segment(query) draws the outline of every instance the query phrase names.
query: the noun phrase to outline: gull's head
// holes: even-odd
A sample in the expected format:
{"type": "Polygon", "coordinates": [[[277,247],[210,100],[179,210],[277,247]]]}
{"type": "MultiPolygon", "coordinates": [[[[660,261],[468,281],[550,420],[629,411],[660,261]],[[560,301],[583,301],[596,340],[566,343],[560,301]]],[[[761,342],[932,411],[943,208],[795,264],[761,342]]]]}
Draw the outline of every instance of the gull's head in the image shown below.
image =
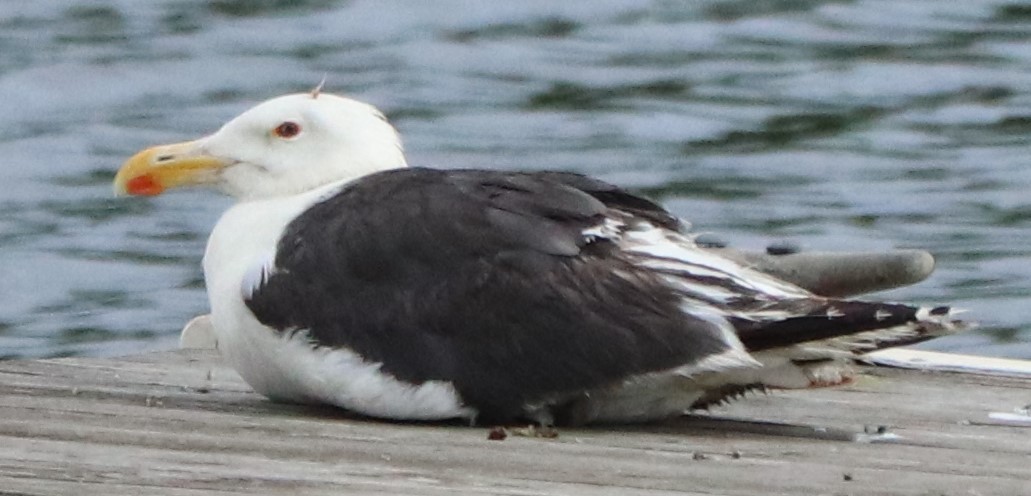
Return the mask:
{"type": "Polygon", "coordinates": [[[257,199],[302,193],[324,185],[352,180],[371,173],[406,166],[403,150],[397,133],[380,111],[370,105],[346,98],[317,92],[287,95],[263,102],[228,122],[214,134],[192,141],[148,148],[131,157],[117,173],[114,185],[116,193],[134,195],[157,195],[170,188],[192,185],[213,185],[230,195],[242,199],[257,199]]]}

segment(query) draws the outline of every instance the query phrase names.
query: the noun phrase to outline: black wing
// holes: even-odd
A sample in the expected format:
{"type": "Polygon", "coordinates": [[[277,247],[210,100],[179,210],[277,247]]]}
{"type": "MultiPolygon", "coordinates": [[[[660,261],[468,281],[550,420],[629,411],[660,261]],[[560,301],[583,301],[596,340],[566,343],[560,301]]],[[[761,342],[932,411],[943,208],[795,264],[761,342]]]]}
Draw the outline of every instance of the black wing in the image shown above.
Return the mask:
{"type": "Polygon", "coordinates": [[[670,369],[728,349],[718,326],[680,311],[680,297],[655,276],[632,266],[609,241],[582,235],[583,230],[600,225],[612,207],[671,229],[679,226],[675,218],[657,205],[605,183],[574,174],[473,171],[443,171],[411,168],[374,174],[345,187],[340,193],[312,207],[289,225],[278,246],[273,273],[246,301],[261,323],[282,331],[307,330],[316,345],[350,348],[370,361],[383,362],[383,370],[413,384],[436,379],[452,382],[465,401],[486,417],[504,419],[519,415],[525,405],[557,398],[563,394],[607,385],[633,374],[670,369]]]}

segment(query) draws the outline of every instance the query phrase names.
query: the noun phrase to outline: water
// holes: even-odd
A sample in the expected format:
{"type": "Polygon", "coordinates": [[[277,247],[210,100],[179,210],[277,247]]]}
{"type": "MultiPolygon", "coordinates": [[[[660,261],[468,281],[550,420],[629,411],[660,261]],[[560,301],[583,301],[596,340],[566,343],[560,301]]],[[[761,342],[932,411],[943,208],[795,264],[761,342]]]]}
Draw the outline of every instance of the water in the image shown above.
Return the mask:
{"type": "Polygon", "coordinates": [[[182,324],[207,309],[199,263],[209,228],[230,201],[208,191],[185,191],[150,200],[112,198],[110,180],[123,159],[143,146],[200,136],[255,103],[281,93],[308,90],[325,76],[328,88],[381,106],[405,137],[411,164],[441,167],[578,170],[652,194],[703,231],[715,232],[738,247],[759,248],[772,241],[789,240],[810,249],[928,248],[938,257],[938,272],[918,286],[888,292],[886,298],[958,305],[984,325],[976,332],[931,342],[929,348],[1031,359],[1031,199],[1031,136],[1031,7],[1013,1],[749,1],[436,2],[307,0],[121,1],[0,1],[0,357],[111,355],[174,347],[182,324]]]}

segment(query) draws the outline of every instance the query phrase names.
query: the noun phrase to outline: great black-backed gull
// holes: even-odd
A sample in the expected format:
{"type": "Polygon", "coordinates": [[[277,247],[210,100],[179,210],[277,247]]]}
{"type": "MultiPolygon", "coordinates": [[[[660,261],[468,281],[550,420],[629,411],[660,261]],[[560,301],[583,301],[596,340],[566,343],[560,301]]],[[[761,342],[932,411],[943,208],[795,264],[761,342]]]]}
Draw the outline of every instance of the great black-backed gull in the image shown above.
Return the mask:
{"type": "Polygon", "coordinates": [[[359,101],[318,92],[278,97],[248,110],[211,135],[194,141],[148,148],[129,159],[116,176],[115,189],[122,194],[155,195],[173,187],[208,184],[238,198],[213,229],[204,258],[204,271],[218,345],[225,358],[255,390],[274,400],[327,403],[375,417],[418,420],[460,418],[479,422],[535,421],[543,424],[645,421],[678,414],[754,388],[800,388],[845,383],[853,356],[875,349],[917,342],[964,328],[947,309],[825,298],[696,245],[682,222],[656,203],[601,181],[570,173],[408,168],[398,134],[377,109],[359,101]]]}

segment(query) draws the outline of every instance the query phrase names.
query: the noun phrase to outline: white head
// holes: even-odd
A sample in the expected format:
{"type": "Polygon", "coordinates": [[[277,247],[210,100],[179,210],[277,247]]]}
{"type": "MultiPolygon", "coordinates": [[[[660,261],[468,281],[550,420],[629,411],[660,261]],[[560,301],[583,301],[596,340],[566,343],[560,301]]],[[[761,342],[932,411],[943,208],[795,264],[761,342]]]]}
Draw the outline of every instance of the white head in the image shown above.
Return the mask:
{"type": "Polygon", "coordinates": [[[126,162],[116,175],[115,186],[117,194],[156,195],[171,187],[211,183],[228,194],[244,200],[264,198],[302,193],[327,184],[349,181],[374,172],[406,166],[400,138],[381,112],[366,103],[316,91],[311,93],[286,95],[266,101],[234,118],[213,134],[195,141],[152,147],[138,153],[126,162]]]}

